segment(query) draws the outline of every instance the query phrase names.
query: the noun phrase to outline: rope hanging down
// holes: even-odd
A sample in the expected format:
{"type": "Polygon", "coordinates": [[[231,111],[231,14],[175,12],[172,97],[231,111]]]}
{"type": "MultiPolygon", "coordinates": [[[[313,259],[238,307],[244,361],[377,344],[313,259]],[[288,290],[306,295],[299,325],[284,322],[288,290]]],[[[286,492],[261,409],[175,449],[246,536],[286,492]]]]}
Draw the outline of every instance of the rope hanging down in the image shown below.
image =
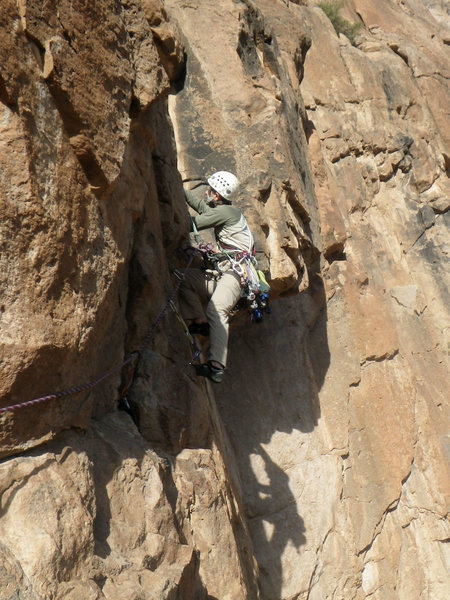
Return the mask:
{"type": "Polygon", "coordinates": [[[189,268],[194,258],[194,253],[189,258],[188,263],[182,272],[182,276],[175,287],[167,302],[149,329],[142,342],[139,348],[131,353],[121,364],[111,369],[93,381],[61,391],[27,401],[0,408],[0,414],[6,412],[12,412],[23,407],[30,406],[54,399],[57,399],[85,391],[89,391],[106,379],[112,375],[120,371],[137,357],[139,357],[152,338],[155,331],[166,313],[173,303],[177,295],[185,274],[189,268]]]}

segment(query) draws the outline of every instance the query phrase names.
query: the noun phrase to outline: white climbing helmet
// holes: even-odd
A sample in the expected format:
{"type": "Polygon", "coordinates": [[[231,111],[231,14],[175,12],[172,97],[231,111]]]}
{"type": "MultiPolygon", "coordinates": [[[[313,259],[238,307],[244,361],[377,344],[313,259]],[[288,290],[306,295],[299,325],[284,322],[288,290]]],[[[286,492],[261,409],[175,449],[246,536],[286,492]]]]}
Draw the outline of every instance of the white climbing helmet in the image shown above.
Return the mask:
{"type": "Polygon", "coordinates": [[[229,172],[225,171],[218,171],[208,178],[207,181],[211,188],[227,201],[231,201],[231,199],[239,186],[239,182],[236,176],[229,172]]]}

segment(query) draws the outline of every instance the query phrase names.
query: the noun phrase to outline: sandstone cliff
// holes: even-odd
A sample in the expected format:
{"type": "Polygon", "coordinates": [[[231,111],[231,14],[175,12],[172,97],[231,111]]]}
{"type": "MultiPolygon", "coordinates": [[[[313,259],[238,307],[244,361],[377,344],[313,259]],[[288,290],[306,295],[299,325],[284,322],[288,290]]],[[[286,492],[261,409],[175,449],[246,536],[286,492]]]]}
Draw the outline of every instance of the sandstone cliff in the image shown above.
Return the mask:
{"type": "Polygon", "coordinates": [[[449,18],[445,0],[345,0],[341,17],[361,25],[353,46],[313,1],[253,0],[117,0],[3,1],[0,10],[0,203],[1,207],[0,408],[67,390],[71,393],[0,413],[0,600],[191,600],[363,600],[445,600],[449,586],[448,354],[449,302],[449,18]],[[236,172],[244,187],[238,201],[256,236],[259,263],[271,279],[273,313],[256,327],[242,314],[233,322],[226,382],[213,388],[193,375],[188,341],[167,302],[177,282],[170,269],[183,265],[175,251],[188,237],[188,215],[182,189],[221,167],[236,172]],[[138,349],[142,350],[128,398],[131,411],[118,410],[120,391],[128,384],[138,349]]]}

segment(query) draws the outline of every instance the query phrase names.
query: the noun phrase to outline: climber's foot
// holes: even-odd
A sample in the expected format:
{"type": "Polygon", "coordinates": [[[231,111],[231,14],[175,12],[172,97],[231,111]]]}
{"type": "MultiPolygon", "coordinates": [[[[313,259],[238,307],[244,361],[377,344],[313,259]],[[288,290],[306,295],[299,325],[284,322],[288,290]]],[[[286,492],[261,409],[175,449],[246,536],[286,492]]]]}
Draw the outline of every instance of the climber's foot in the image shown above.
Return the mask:
{"type": "Polygon", "coordinates": [[[205,377],[216,383],[222,382],[224,375],[225,369],[221,364],[219,368],[218,365],[220,364],[214,361],[209,361],[200,365],[195,365],[196,372],[198,376],[205,377]]]}

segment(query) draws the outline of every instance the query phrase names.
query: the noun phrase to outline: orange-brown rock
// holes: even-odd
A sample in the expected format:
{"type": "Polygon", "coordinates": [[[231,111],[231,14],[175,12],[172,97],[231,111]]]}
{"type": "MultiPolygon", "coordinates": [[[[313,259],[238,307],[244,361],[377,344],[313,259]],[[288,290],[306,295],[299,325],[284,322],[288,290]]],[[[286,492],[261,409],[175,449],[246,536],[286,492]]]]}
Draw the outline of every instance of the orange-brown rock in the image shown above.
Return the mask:
{"type": "Polygon", "coordinates": [[[447,600],[450,480],[448,461],[448,361],[449,55],[448,6],[441,0],[345,0],[340,15],[361,25],[354,44],[338,33],[315,1],[257,0],[116,0],[44,2],[4,0],[0,9],[0,357],[0,408],[86,384],[81,391],[0,414],[0,600],[259,600],[447,600]],[[241,313],[232,324],[229,365],[223,385],[213,387],[196,378],[190,365],[190,344],[166,302],[177,283],[171,269],[184,266],[175,249],[187,240],[189,219],[182,190],[218,168],[235,171],[243,185],[236,204],[244,211],[255,235],[258,261],[272,283],[272,313],[256,326],[241,313]],[[129,382],[125,405],[118,400],[129,382]]]}

